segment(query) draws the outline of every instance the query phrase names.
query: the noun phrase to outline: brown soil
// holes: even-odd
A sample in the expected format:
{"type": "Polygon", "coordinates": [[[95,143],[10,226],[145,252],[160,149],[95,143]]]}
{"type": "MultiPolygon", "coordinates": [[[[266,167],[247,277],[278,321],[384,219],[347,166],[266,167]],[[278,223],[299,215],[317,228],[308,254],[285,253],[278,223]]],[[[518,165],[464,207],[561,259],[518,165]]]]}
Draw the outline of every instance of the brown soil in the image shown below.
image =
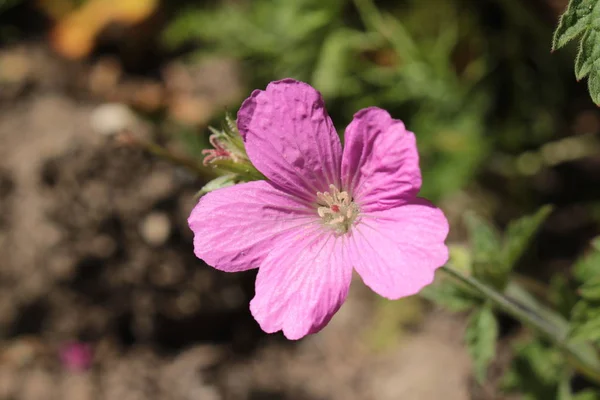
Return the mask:
{"type": "Polygon", "coordinates": [[[384,351],[373,349],[368,337],[378,303],[373,295],[357,281],[346,304],[324,331],[299,342],[288,342],[279,335],[264,335],[249,314],[248,303],[253,294],[254,273],[226,274],[209,268],[193,256],[190,233],[185,222],[200,183],[186,172],[92,130],[91,119],[100,100],[82,91],[75,76],[85,76],[85,66],[62,63],[42,47],[27,46],[3,51],[0,57],[17,55],[27,62],[28,74],[0,82],[0,399],[27,400],[236,399],[451,400],[470,399],[470,365],[462,343],[463,321],[439,312],[429,313],[417,327],[388,341],[384,351]],[[71,373],[57,358],[62,344],[70,340],[90,343],[95,351],[90,369],[71,373]]]}

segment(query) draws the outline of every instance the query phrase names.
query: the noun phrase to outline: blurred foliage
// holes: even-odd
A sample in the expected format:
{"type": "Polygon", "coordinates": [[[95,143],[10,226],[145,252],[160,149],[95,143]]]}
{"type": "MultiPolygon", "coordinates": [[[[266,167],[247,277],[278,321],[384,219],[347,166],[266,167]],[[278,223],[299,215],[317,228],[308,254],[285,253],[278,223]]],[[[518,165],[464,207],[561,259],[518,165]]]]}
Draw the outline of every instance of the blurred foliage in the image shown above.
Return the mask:
{"type": "MultiPolygon", "coordinates": [[[[472,276],[480,282],[504,292],[515,264],[528,248],[535,234],[551,211],[551,207],[545,206],[534,213],[520,218],[509,224],[504,234],[500,233],[493,225],[480,216],[472,212],[465,213],[465,223],[470,241],[470,249],[451,248],[449,264],[457,271],[467,276],[472,276]]],[[[440,305],[455,311],[471,311],[465,335],[465,341],[473,359],[475,376],[478,382],[485,382],[488,366],[493,360],[496,353],[496,344],[499,333],[498,322],[490,303],[467,287],[442,278],[425,290],[425,296],[440,305]]]]}
{"type": "Polygon", "coordinates": [[[413,296],[401,299],[397,301],[391,301],[378,297],[375,300],[374,312],[365,334],[365,340],[374,350],[383,352],[393,347],[398,341],[402,339],[407,330],[406,328],[417,324],[423,318],[423,301],[419,297],[413,296]]]}
{"type": "Polygon", "coordinates": [[[510,222],[502,239],[495,227],[477,215],[471,212],[465,215],[465,223],[471,239],[472,265],[472,272],[475,277],[501,290],[506,286],[511,272],[527,248],[534,235],[553,209],[549,206],[544,206],[532,215],[525,216],[510,222]]]}
{"type": "Polygon", "coordinates": [[[269,81],[289,77],[307,81],[320,90],[326,99],[330,113],[339,128],[343,127],[361,107],[376,105],[387,109],[418,135],[424,178],[423,196],[435,199],[465,186],[477,172],[494,147],[511,151],[538,145],[553,135],[557,111],[563,104],[560,58],[552,57],[547,51],[530,45],[550,35],[550,30],[538,22],[538,16],[517,2],[497,0],[466,4],[459,0],[406,1],[375,6],[370,0],[288,1],[257,0],[227,3],[212,7],[199,5],[181,12],[164,33],[164,44],[173,49],[194,45],[190,60],[217,53],[235,57],[243,62],[249,89],[265,87],[269,81]],[[501,29],[495,26],[497,20],[503,21],[501,29]]]}
{"type": "Polygon", "coordinates": [[[574,266],[573,272],[577,280],[582,283],[592,279],[600,274],[600,237],[593,239],[591,244],[591,248],[588,253],[581,257],[574,266]]]}
{"type": "Polygon", "coordinates": [[[238,5],[223,6],[212,9],[193,9],[183,11],[165,33],[165,43],[171,47],[175,47],[191,40],[199,40],[209,45],[202,52],[216,52],[236,56],[246,61],[256,84],[270,81],[279,77],[292,76],[306,81],[310,79],[310,75],[318,59],[323,40],[332,31],[336,31],[344,26],[337,19],[345,2],[344,0],[325,1],[305,0],[291,2],[259,0],[254,2],[242,2],[238,5]]]}
{"type": "Polygon", "coordinates": [[[487,373],[487,367],[496,355],[496,345],[499,333],[499,328],[497,319],[492,310],[491,306],[487,305],[480,308],[471,314],[465,333],[465,338],[467,346],[473,360],[475,377],[479,383],[484,383],[487,373]]]}
{"type": "MultiPolygon", "coordinates": [[[[468,230],[471,247],[460,252],[451,251],[450,265],[458,264],[455,269],[467,276],[471,275],[481,283],[497,289],[499,294],[548,326],[550,332],[562,342],[559,346],[547,341],[543,335],[535,339],[518,340],[514,345],[515,355],[510,369],[504,377],[504,389],[520,391],[526,399],[599,399],[600,392],[588,389],[572,394],[573,370],[561,348],[572,346],[582,353],[596,359],[600,351],[589,344],[600,345],[600,238],[593,240],[591,250],[576,262],[573,269],[573,279],[556,276],[548,287],[520,276],[511,274],[514,265],[530,246],[533,237],[552,209],[546,205],[536,212],[511,222],[502,234],[490,223],[474,213],[466,213],[465,224],[468,230]],[[463,253],[470,254],[470,257],[459,257],[463,253]]],[[[488,365],[493,361],[496,353],[495,348],[498,337],[498,322],[487,298],[472,292],[470,288],[442,279],[426,290],[426,297],[448,308],[461,311],[471,310],[465,339],[474,362],[475,376],[480,383],[485,380],[488,365]]]]}
{"type": "Polygon", "coordinates": [[[0,0],[0,12],[1,12],[6,9],[16,5],[22,1],[23,0],[0,0]]]}
{"type": "Polygon", "coordinates": [[[565,367],[564,355],[555,347],[542,340],[529,338],[519,340],[513,344],[515,355],[511,367],[503,378],[503,386],[506,391],[518,390],[524,400],[552,399],[563,400],[600,400],[600,391],[587,388],[574,393],[571,383],[573,376],[565,367]]]}
{"type": "Polygon", "coordinates": [[[596,238],[592,243],[592,249],[577,262],[574,268],[574,275],[578,283],[581,284],[579,291],[581,298],[574,306],[571,313],[571,330],[570,335],[571,339],[578,341],[590,341],[594,342],[600,346],[600,238],[596,238]]]}
{"type": "Polygon", "coordinates": [[[578,81],[588,76],[588,88],[593,101],[600,106],[600,1],[596,0],[571,0],[565,13],[561,16],[559,24],[555,32],[552,46],[553,50],[557,50],[576,38],[581,38],[579,48],[575,62],[575,74],[578,81]]]}
{"type": "Polygon", "coordinates": [[[559,350],[554,347],[549,345],[542,341],[531,339],[527,339],[514,344],[515,357],[511,368],[504,377],[504,387],[508,390],[518,389],[525,400],[551,399],[558,399],[558,391],[561,380],[564,373],[563,368],[564,362],[563,357],[559,350]]]}

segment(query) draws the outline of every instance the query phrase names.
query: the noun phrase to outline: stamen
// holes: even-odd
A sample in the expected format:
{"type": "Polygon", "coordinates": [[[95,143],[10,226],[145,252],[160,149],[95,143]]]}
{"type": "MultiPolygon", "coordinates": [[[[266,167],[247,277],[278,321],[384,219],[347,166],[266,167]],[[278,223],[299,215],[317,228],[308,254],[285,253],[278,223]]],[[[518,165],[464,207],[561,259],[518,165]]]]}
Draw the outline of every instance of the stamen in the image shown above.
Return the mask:
{"type": "Polygon", "coordinates": [[[335,231],[336,233],[341,234],[348,232],[358,216],[359,210],[357,206],[353,203],[350,195],[346,191],[341,191],[333,185],[329,185],[329,192],[317,192],[317,212],[322,221],[323,225],[335,231]]]}

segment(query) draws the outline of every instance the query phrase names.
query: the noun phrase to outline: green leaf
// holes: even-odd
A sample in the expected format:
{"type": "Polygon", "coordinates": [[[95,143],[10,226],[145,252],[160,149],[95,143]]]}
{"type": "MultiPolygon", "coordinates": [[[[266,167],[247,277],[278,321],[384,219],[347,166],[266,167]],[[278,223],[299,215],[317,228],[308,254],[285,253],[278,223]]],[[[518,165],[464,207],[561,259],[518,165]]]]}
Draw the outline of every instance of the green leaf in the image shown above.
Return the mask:
{"type": "Polygon", "coordinates": [[[472,212],[465,213],[465,224],[472,242],[474,258],[476,259],[487,260],[496,256],[501,248],[500,245],[500,236],[497,230],[492,225],[476,214],[472,212]]]}
{"type": "Polygon", "coordinates": [[[598,61],[600,60],[595,59],[593,68],[589,76],[588,81],[588,91],[589,91],[593,101],[596,105],[600,105],[600,76],[599,65],[598,61]]]}
{"type": "Polygon", "coordinates": [[[500,234],[491,224],[474,213],[470,212],[465,214],[465,224],[468,231],[472,249],[472,267],[473,275],[484,282],[492,285],[498,289],[503,289],[508,281],[508,275],[529,244],[534,234],[552,210],[551,206],[544,206],[535,213],[521,218],[510,223],[507,228],[504,239],[500,240],[500,234]]]}
{"type": "Polygon", "coordinates": [[[596,0],[571,0],[566,12],[562,15],[558,26],[555,32],[553,43],[553,50],[560,48],[573,39],[583,34],[579,47],[579,51],[576,58],[575,67],[575,72],[577,81],[589,75],[588,84],[588,89],[593,101],[600,106],[600,1],[596,0]]]}
{"type": "Polygon", "coordinates": [[[544,399],[556,399],[559,392],[559,388],[561,377],[564,377],[564,371],[565,361],[559,349],[539,339],[526,339],[526,341],[517,341],[514,345],[514,357],[510,367],[503,379],[503,384],[504,388],[512,391],[517,391],[521,394],[523,399],[539,400],[544,399]]]}
{"type": "Polygon", "coordinates": [[[594,45],[598,39],[598,31],[590,30],[584,34],[575,62],[575,72],[577,80],[581,80],[589,74],[593,65],[593,60],[598,59],[600,48],[594,45]]]}
{"type": "Polygon", "coordinates": [[[573,273],[576,279],[580,282],[586,282],[597,276],[600,276],[600,237],[597,237],[591,241],[591,249],[582,257],[576,262],[573,268],[573,273]]]}
{"type": "Polygon", "coordinates": [[[465,221],[472,247],[473,257],[473,276],[500,289],[504,287],[508,279],[508,275],[529,244],[534,234],[552,210],[551,206],[544,206],[535,213],[521,218],[509,224],[505,234],[505,238],[501,241],[499,232],[489,223],[472,212],[465,214],[465,221]]]}
{"type": "Polygon", "coordinates": [[[568,318],[572,309],[579,299],[579,296],[573,289],[568,278],[559,274],[555,274],[550,280],[548,298],[554,309],[562,316],[568,318]]]}
{"type": "Polygon", "coordinates": [[[469,352],[473,360],[475,377],[480,384],[485,381],[488,366],[495,356],[496,350],[496,344],[498,336],[498,323],[491,307],[486,305],[471,314],[466,330],[465,339],[469,352]]]}
{"type": "Polygon", "coordinates": [[[572,396],[572,400],[600,400],[600,392],[599,392],[589,389],[580,392],[572,396]]]}
{"type": "Polygon", "coordinates": [[[460,287],[453,282],[445,281],[435,283],[424,288],[420,293],[423,297],[435,303],[440,306],[448,309],[453,312],[461,312],[472,308],[480,302],[479,298],[473,294],[469,293],[467,289],[460,287]]]}
{"type": "Polygon", "coordinates": [[[569,338],[574,341],[591,341],[600,343],[600,307],[581,299],[575,306],[572,311],[571,328],[569,334],[569,338]]]}
{"type": "Polygon", "coordinates": [[[573,400],[573,396],[570,383],[571,379],[571,374],[563,374],[563,376],[559,383],[558,391],[557,396],[557,400],[573,400]]]}
{"type": "Polygon", "coordinates": [[[596,3],[596,0],[571,0],[566,11],[561,17],[557,28],[554,34],[552,49],[554,50],[559,49],[578,36],[588,27],[593,8],[596,3]]]}
{"type": "Polygon", "coordinates": [[[584,283],[584,285],[578,290],[583,298],[592,301],[600,301],[600,276],[596,276],[590,280],[584,283]]]}
{"type": "Polygon", "coordinates": [[[198,197],[215,190],[235,185],[238,181],[237,175],[233,174],[228,174],[216,178],[204,185],[196,195],[198,197]]]}
{"type": "Polygon", "coordinates": [[[487,283],[496,283],[498,277],[504,275],[502,272],[503,268],[500,264],[499,254],[501,253],[501,247],[500,234],[492,225],[476,214],[472,212],[467,212],[464,217],[465,225],[468,231],[472,249],[473,256],[473,273],[475,277],[487,283]]]}
{"type": "Polygon", "coordinates": [[[544,206],[535,213],[531,215],[525,216],[517,220],[510,223],[507,228],[505,235],[504,249],[503,253],[505,257],[505,265],[510,271],[526,249],[535,233],[548,216],[552,210],[552,206],[544,206]]]}

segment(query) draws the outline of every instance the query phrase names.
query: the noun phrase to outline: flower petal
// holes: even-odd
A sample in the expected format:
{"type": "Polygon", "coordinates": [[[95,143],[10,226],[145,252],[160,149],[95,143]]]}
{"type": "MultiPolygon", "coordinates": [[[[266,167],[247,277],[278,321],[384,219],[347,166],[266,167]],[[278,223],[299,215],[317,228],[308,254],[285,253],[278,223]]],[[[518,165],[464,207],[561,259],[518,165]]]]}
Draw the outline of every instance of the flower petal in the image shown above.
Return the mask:
{"type": "Polygon", "coordinates": [[[396,299],[414,294],[433,281],[435,270],[447,262],[448,250],[444,242],[448,232],[448,223],[442,211],[423,199],[414,199],[407,204],[387,210],[374,212],[367,215],[353,228],[348,247],[348,255],[365,284],[379,294],[387,298],[396,299]]]}
{"type": "Polygon", "coordinates": [[[265,260],[259,269],[256,282],[256,294],[250,305],[251,312],[264,331],[271,333],[281,330],[288,339],[294,340],[318,331],[326,325],[345,300],[349,289],[352,273],[352,266],[343,253],[343,237],[337,237],[319,227],[310,232],[299,235],[285,245],[281,243],[265,260]]]}
{"type": "Polygon", "coordinates": [[[201,198],[188,219],[188,223],[194,234],[194,249],[196,256],[215,268],[229,272],[240,271],[258,267],[275,243],[283,241],[286,236],[313,224],[318,224],[318,216],[299,200],[275,188],[267,181],[255,181],[216,190],[205,195],[201,198]]]}
{"type": "Polygon", "coordinates": [[[371,107],[357,112],[345,132],[345,141],[342,162],[342,186],[351,192],[363,211],[383,210],[397,206],[416,195],[421,188],[421,175],[419,167],[419,158],[414,134],[406,129],[401,121],[392,119],[387,111],[375,107],[371,107]]]}
{"type": "Polygon", "coordinates": [[[315,192],[328,190],[328,184],[334,184],[339,187],[341,148],[340,140],[326,111],[320,93],[308,84],[290,79],[270,83],[265,91],[255,90],[239,109],[237,122],[240,132],[244,138],[248,155],[255,167],[274,183],[289,192],[302,197],[309,201],[314,201],[315,192]]]}

